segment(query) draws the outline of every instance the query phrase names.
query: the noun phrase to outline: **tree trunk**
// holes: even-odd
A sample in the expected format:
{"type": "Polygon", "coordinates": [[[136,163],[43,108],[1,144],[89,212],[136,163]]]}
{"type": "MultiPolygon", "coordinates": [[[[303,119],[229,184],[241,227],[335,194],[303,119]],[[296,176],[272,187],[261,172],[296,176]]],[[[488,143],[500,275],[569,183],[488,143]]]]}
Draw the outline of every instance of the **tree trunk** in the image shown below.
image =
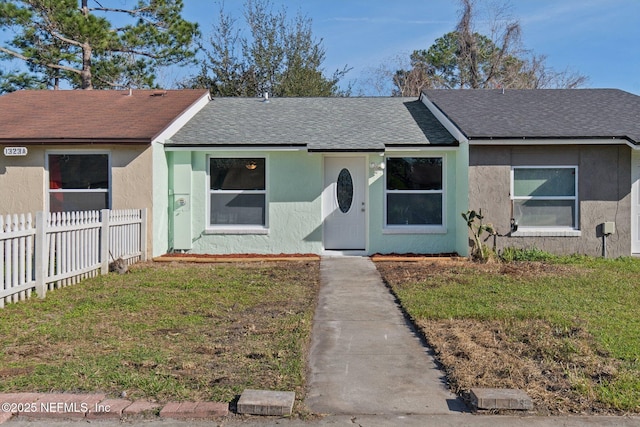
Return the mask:
{"type": "Polygon", "coordinates": [[[472,89],[477,89],[480,87],[479,82],[478,59],[478,55],[477,42],[474,35],[470,35],[469,56],[469,64],[470,80],[470,84],[472,89]]]}
{"type": "Polygon", "coordinates": [[[91,47],[88,43],[84,43],[82,47],[82,66],[81,75],[81,88],[87,90],[93,89],[92,81],[91,68],[91,56],[92,52],[91,47]]]}
{"type": "MultiPolygon", "coordinates": [[[[81,88],[87,90],[93,89],[92,81],[91,68],[91,60],[92,50],[91,45],[87,42],[82,43],[82,68],[80,76],[81,76],[81,88]]],[[[81,10],[86,19],[89,15],[88,0],[82,0],[82,5],[81,10]]]]}

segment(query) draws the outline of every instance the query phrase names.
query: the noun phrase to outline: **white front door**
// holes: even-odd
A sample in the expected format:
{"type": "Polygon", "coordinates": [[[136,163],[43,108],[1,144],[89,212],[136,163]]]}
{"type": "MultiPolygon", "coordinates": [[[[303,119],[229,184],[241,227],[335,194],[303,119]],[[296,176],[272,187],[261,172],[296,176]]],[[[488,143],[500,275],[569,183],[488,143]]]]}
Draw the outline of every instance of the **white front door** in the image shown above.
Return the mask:
{"type": "Polygon", "coordinates": [[[640,153],[633,149],[632,154],[632,191],[631,204],[632,202],[631,211],[631,231],[632,237],[631,246],[632,244],[631,252],[635,254],[640,254],[640,153]]]}
{"type": "Polygon", "coordinates": [[[362,157],[325,157],[323,201],[323,241],[325,250],[365,250],[366,242],[366,187],[367,183],[366,168],[366,159],[362,157]]]}

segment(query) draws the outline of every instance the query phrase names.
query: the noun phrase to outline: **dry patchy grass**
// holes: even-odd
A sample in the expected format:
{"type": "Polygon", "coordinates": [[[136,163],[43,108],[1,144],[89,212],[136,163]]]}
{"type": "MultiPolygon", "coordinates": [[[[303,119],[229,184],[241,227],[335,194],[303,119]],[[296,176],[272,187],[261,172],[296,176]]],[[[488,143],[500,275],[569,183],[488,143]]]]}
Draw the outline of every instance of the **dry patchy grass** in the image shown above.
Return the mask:
{"type": "Polygon", "coordinates": [[[509,264],[476,264],[463,261],[402,263],[398,262],[379,262],[376,267],[433,348],[446,373],[452,390],[465,396],[472,387],[520,388],[532,397],[537,413],[640,413],[640,365],[638,359],[638,301],[640,294],[636,279],[640,260],[585,265],[581,263],[546,263],[524,262],[509,264]]]}

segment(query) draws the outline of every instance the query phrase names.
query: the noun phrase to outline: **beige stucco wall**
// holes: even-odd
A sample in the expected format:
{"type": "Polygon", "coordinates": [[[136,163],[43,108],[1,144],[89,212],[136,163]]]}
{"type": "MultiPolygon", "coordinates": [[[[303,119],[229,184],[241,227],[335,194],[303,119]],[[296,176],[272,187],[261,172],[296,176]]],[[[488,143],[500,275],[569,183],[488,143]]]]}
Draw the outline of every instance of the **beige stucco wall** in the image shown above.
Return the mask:
{"type": "Polygon", "coordinates": [[[6,157],[0,153],[0,214],[33,213],[44,210],[45,186],[44,166],[45,162],[45,150],[38,147],[28,147],[28,155],[23,157],[6,157]]]}
{"type": "Polygon", "coordinates": [[[152,149],[148,146],[98,145],[62,146],[28,146],[28,155],[23,157],[6,157],[0,153],[0,215],[26,213],[34,213],[47,210],[47,174],[45,168],[47,152],[87,153],[96,152],[109,153],[111,165],[111,197],[112,209],[132,209],[147,208],[148,227],[147,246],[150,252],[153,226],[152,221],[152,149]]]}
{"type": "Polygon", "coordinates": [[[628,256],[631,252],[631,149],[625,145],[504,146],[486,146],[470,145],[469,193],[469,209],[481,209],[485,217],[484,223],[492,223],[500,234],[508,236],[496,238],[498,251],[506,247],[535,248],[558,254],[571,254],[578,253],[601,257],[603,241],[599,225],[606,221],[613,221],[616,225],[616,233],[607,239],[607,251],[609,257],[628,256]],[[543,166],[548,165],[578,166],[579,218],[580,237],[519,237],[509,236],[511,212],[510,191],[510,171],[512,166],[543,166]]]}

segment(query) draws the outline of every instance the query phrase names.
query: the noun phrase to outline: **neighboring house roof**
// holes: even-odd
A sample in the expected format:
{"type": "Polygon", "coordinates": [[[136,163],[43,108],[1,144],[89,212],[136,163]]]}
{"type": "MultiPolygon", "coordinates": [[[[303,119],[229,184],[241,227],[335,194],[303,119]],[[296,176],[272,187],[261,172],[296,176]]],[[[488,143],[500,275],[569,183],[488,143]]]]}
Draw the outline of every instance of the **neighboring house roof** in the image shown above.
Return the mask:
{"type": "Polygon", "coordinates": [[[0,143],[4,144],[105,143],[129,143],[148,144],[190,107],[208,95],[208,90],[134,90],[130,91],[102,90],[23,90],[0,96],[0,143]]]}
{"type": "Polygon", "coordinates": [[[217,98],[204,107],[193,119],[172,137],[166,146],[304,146],[310,151],[382,151],[388,146],[454,145],[458,143],[430,112],[423,103],[415,98],[337,98],[271,98],[268,103],[256,98],[217,98]]]}
{"type": "Polygon", "coordinates": [[[614,89],[558,89],[504,90],[424,90],[423,94],[457,126],[469,140],[480,139],[524,139],[528,138],[541,139],[608,139],[619,138],[627,140],[634,144],[640,144],[640,96],[614,89]]]}

